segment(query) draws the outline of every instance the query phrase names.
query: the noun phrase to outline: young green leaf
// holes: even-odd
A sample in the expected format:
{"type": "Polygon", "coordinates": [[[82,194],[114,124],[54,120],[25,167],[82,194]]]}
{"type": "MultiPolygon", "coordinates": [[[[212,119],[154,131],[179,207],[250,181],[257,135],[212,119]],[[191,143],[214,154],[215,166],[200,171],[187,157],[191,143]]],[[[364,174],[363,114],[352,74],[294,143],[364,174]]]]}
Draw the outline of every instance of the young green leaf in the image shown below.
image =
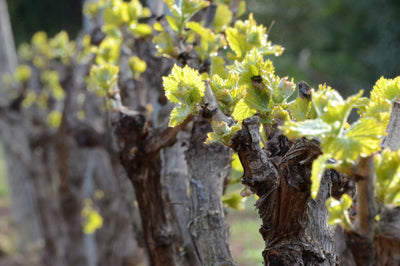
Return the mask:
{"type": "Polygon", "coordinates": [[[400,151],[391,151],[387,148],[388,149],[383,150],[381,154],[377,154],[375,157],[375,169],[376,175],[375,186],[377,198],[379,202],[387,204],[394,204],[399,207],[400,203],[400,200],[398,196],[400,192],[400,151]]]}
{"type": "Polygon", "coordinates": [[[321,155],[319,155],[313,162],[312,166],[311,179],[312,184],[311,187],[311,195],[314,200],[317,196],[319,190],[321,179],[325,169],[326,162],[328,158],[329,157],[325,154],[321,155]]]}
{"type": "Polygon", "coordinates": [[[117,65],[119,61],[120,53],[120,42],[115,39],[116,38],[106,37],[101,43],[98,49],[96,59],[96,63],[99,65],[105,63],[107,63],[117,65]]]}
{"type": "Polygon", "coordinates": [[[303,120],[315,118],[316,117],[311,117],[311,115],[312,103],[305,98],[297,97],[295,101],[294,101],[289,104],[289,108],[290,114],[292,119],[298,122],[305,121],[303,120]]]}
{"type": "Polygon", "coordinates": [[[207,133],[208,137],[205,143],[208,144],[219,142],[227,146],[231,145],[231,139],[234,134],[239,130],[240,130],[240,126],[236,125],[232,126],[233,127],[228,126],[225,122],[221,122],[213,121],[211,123],[213,130],[213,132],[207,133]]]}
{"type": "Polygon", "coordinates": [[[20,65],[15,69],[14,76],[15,80],[22,83],[26,83],[29,79],[31,75],[31,70],[29,66],[25,65],[20,65]]]}
{"type": "Polygon", "coordinates": [[[246,102],[242,99],[236,104],[236,105],[232,114],[232,115],[234,118],[236,120],[240,122],[244,120],[246,118],[253,116],[256,112],[256,110],[249,107],[246,102]]]}
{"type": "Polygon", "coordinates": [[[97,87],[97,91],[101,96],[105,96],[109,91],[113,89],[114,86],[118,79],[119,68],[116,66],[109,64],[104,64],[100,65],[93,65],[90,71],[90,77],[93,81],[97,87]]]}
{"type": "Polygon", "coordinates": [[[198,71],[191,68],[186,65],[184,68],[175,65],[172,70],[170,75],[167,77],[163,77],[163,84],[166,96],[171,102],[184,104],[186,105],[193,106],[199,103],[204,95],[205,89],[205,84],[201,79],[198,71]]]}
{"type": "Polygon", "coordinates": [[[332,197],[328,198],[326,202],[326,206],[329,212],[328,224],[330,225],[334,225],[338,224],[339,225],[346,230],[348,230],[352,229],[351,221],[350,221],[347,210],[352,206],[352,200],[350,196],[344,193],[339,201],[335,199],[332,197]]]}
{"type": "Polygon", "coordinates": [[[222,196],[222,200],[223,204],[231,208],[238,210],[243,210],[244,208],[244,202],[245,198],[242,197],[239,190],[237,190],[228,193],[222,196]]]}
{"type": "Polygon", "coordinates": [[[180,104],[174,108],[171,112],[170,116],[169,125],[167,126],[174,127],[182,123],[192,111],[193,108],[187,105],[180,105],[180,104]]]}
{"type": "Polygon", "coordinates": [[[136,79],[138,79],[143,72],[145,71],[147,66],[145,61],[141,60],[140,58],[136,56],[133,56],[129,58],[128,63],[133,76],[136,79]]]}

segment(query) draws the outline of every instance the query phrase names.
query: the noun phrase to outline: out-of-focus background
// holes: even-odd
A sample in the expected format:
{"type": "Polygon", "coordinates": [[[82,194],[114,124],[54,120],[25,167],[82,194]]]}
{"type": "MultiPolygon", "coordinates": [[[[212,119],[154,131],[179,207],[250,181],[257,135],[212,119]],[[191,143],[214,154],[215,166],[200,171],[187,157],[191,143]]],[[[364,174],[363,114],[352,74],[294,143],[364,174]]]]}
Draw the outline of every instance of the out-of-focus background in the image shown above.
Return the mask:
{"type": "MultiPolygon", "coordinates": [[[[381,77],[392,78],[400,74],[400,0],[324,0],[305,0],[301,1],[287,0],[248,0],[246,13],[254,13],[257,22],[269,27],[269,39],[274,43],[284,46],[286,50],[282,56],[274,59],[278,75],[293,77],[296,81],[305,80],[313,87],[325,82],[347,96],[361,89],[367,94],[377,79],[381,77]]],[[[82,0],[7,0],[16,46],[28,41],[37,30],[45,30],[50,37],[61,30],[66,30],[73,39],[82,27],[82,0]]],[[[263,245],[257,229],[260,223],[254,210],[254,199],[250,198],[246,202],[244,211],[229,211],[228,220],[231,226],[232,248],[235,259],[241,265],[261,265],[260,253],[263,245]]],[[[19,260],[15,247],[17,234],[14,230],[10,212],[9,192],[6,178],[2,152],[0,146],[0,265],[8,265],[1,257],[12,254],[14,260],[19,260]]]]}

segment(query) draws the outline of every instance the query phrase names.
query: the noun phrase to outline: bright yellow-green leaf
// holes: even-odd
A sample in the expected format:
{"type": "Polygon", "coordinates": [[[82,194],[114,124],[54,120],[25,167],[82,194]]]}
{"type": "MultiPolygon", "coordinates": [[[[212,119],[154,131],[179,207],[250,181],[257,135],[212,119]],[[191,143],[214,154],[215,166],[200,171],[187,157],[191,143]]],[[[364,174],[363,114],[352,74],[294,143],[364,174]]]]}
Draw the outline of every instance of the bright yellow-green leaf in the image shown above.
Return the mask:
{"type": "Polygon", "coordinates": [[[146,70],[147,65],[145,61],[141,60],[140,58],[136,56],[133,56],[129,58],[128,63],[131,71],[134,77],[134,78],[138,79],[142,73],[146,70]]]}
{"type": "Polygon", "coordinates": [[[305,98],[297,97],[295,101],[294,101],[289,105],[289,109],[291,117],[296,121],[300,122],[313,117],[310,117],[310,112],[312,107],[312,103],[306,99],[305,98]]]}
{"type": "Polygon", "coordinates": [[[296,84],[292,81],[294,80],[288,81],[287,78],[283,78],[279,80],[278,86],[273,86],[273,99],[275,103],[279,104],[284,102],[294,93],[296,86],[296,84]]]}
{"type": "Polygon", "coordinates": [[[222,78],[226,78],[228,77],[228,73],[226,69],[225,68],[225,62],[223,58],[216,56],[212,56],[211,59],[210,75],[211,77],[215,74],[219,75],[222,78]]]}
{"type": "Polygon", "coordinates": [[[25,65],[20,65],[15,69],[14,76],[15,80],[22,83],[26,83],[29,79],[31,75],[31,70],[29,66],[25,65]]]}
{"type": "Polygon", "coordinates": [[[231,208],[238,210],[243,210],[244,208],[244,202],[245,198],[242,197],[239,190],[237,190],[228,193],[222,196],[222,200],[223,204],[231,208]]]}
{"type": "Polygon", "coordinates": [[[83,14],[88,17],[91,18],[93,18],[97,16],[99,9],[98,4],[94,2],[85,2],[83,9],[83,14]]]}
{"type": "Polygon", "coordinates": [[[382,97],[392,102],[400,99],[400,76],[399,76],[394,79],[386,79],[382,77],[377,81],[372,91],[371,92],[371,100],[373,101],[378,98],[382,98],[382,97]]]}
{"type": "Polygon", "coordinates": [[[332,131],[332,127],[324,122],[320,119],[316,119],[312,120],[307,120],[299,122],[289,121],[282,126],[280,128],[288,138],[292,139],[307,136],[316,136],[316,137],[329,135],[332,131]]]}
{"type": "Polygon", "coordinates": [[[158,52],[158,55],[175,58],[179,56],[179,50],[175,45],[173,38],[166,32],[162,32],[153,38],[153,42],[158,52]]]}
{"type": "Polygon", "coordinates": [[[105,9],[103,13],[104,23],[114,25],[119,27],[120,26],[124,23],[128,22],[129,18],[128,5],[129,4],[120,0],[113,0],[113,5],[105,9]]]}
{"type": "Polygon", "coordinates": [[[215,55],[220,48],[226,45],[225,40],[221,34],[215,34],[209,29],[204,27],[200,24],[196,22],[187,22],[186,27],[190,29],[199,35],[201,39],[200,45],[196,45],[195,48],[196,51],[202,62],[211,56],[215,55]]]}
{"type": "Polygon", "coordinates": [[[375,170],[376,174],[375,187],[375,191],[379,202],[387,204],[394,204],[398,206],[400,205],[400,201],[397,199],[400,192],[400,151],[391,151],[387,148],[380,154],[375,155],[375,170]]]}
{"type": "Polygon", "coordinates": [[[73,55],[76,49],[75,46],[75,42],[71,41],[69,41],[69,37],[67,32],[65,31],[61,31],[60,33],[56,34],[53,38],[49,40],[49,44],[51,48],[52,52],[52,56],[56,58],[61,58],[61,59],[64,64],[68,64],[70,59],[73,55]]]}
{"type": "Polygon", "coordinates": [[[177,31],[178,31],[179,26],[178,23],[177,19],[171,16],[168,16],[167,14],[166,19],[167,21],[172,30],[177,31]]]}
{"type": "Polygon", "coordinates": [[[41,80],[45,87],[50,90],[52,94],[56,100],[61,100],[65,97],[65,93],[59,82],[59,73],[56,71],[44,71],[41,75],[41,80]]]}
{"type": "Polygon", "coordinates": [[[386,135],[385,130],[382,124],[371,118],[362,118],[352,125],[350,127],[343,135],[335,137],[336,136],[327,137],[322,139],[321,145],[323,152],[329,154],[337,160],[344,161],[348,160],[351,161],[356,161],[360,156],[365,157],[371,155],[371,154],[380,150],[380,144],[382,136],[386,135]]]}
{"type": "Polygon", "coordinates": [[[320,185],[321,179],[325,169],[326,162],[328,158],[328,156],[324,154],[319,156],[313,162],[312,166],[311,181],[312,185],[311,186],[311,195],[314,200],[317,197],[320,185]]]}
{"type": "Polygon", "coordinates": [[[101,64],[105,63],[114,64],[118,64],[120,55],[120,42],[115,39],[110,37],[106,37],[101,43],[97,52],[96,63],[100,65],[101,64]]]}
{"type": "Polygon", "coordinates": [[[57,128],[60,126],[62,118],[62,115],[60,111],[54,110],[50,112],[47,117],[46,120],[47,123],[50,127],[57,128]]]}
{"type": "Polygon", "coordinates": [[[129,26],[129,30],[131,31],[134,36],[141,37],[148,36],[152,34],[152,29],[150,25],[142,23],[131,23],[129,26]]]}
{"type": "Polygon", "coordinates": [[[161,32],[164,30],[161,24],[162,23],[157,22],[153,24],[154,31],[155,30],[161,32]]]}
{"type": "Polygon", "coordinates": [[[22,103],[22,105],[24,108],[28,108],[35,102],[36,98],[37,98],[35,93],[31,91],[28,91],[22,103]]]}
{"type": "Polygon", "coordinates": [[[224,31],[227,26],[229,25],[232,19],[233,14],[228,5],[222,4],[218,4],[213,24],[214,31],[217,33],[224,31]]]}
{"type": "Polygon", "coordinates": [[[242,15],[246,12],[246,1],[242,0],[244,1],[240,1],[236,15],[236,17],[240,17],[242,15]]]}
{"type": "Polygon", "coordinates": [[[112,90],[115,84],[118,79],[119,68],[116,66],[109,64],[103,64],[101,65],[93,65],[90,72],[90,76],[93,81],[99,90],[97,91],[101,96],[105,96],[108,91],[112,90]]]}
{"type": "Polygon", "coordinates": [[[227,146],[231,145],[231,139],[234,134],[239,130],[240,130],[240,126],[236,125],[230,127],[224,122],[211,121],[212,129],[213,127],[213,132],[207,133],[208,137],[206,141],[205,142],[206,144],[210,144],[215,142],[219,142],[227,146]]]}
{"type": "Polygon", "coordinates": [[[205,84],[201,79],[198,71],[193,69],[186,65],[184,68],[175,65],[172,70],[170,75],[167,77],[163,77],[163,84],[166,94],[166,96],[171,102],[184,104],[186,105],[193,106],[199,103],[204,95],[205,89],[205,84]]]}
{"type": "Polygon", "coordinates": [[[285,122],[290,120],[290,118],[289,113],[285,110],[284,110],[282,106],[275,106],[272,111],[273,116],[276,123],[277,122],[279,124],[283,124],[285,122]]]}
{"type": "Polygon", "coordinates": [[[31,42],[34,46],[38,47],[42,46],[46,44],[48,40],[47,39],[47,34],[43,31],[37,31],[32,37],[31,42]]]}
{"type": "Polygon", "coordinates": [[[241,99],[236,105],[232,114],[232,115],[234,118],[236,120],[240,122],[246,118],[253,116],[256,112],[256,110],[249,107],[243,99],[241,99]]]}
{"type": "Polygon", "coordinates": [[[232,153],[231,170],[231,175],[230,184],[234,184],[240,182],[240,180],[243,175],[243,167],[240,161],[239,157],[237,153],[232,153]]]}
{"type": "Polygon", "coordinates": [[[147,11],[145,10],[139,0],[131,0],[128,4],[128,8],[129,20],[137,20],[143,17],[147,17],[150,15],[148,9],[147,11]]]}
{"type": "Polygon", "coordinates": [[[388,135],[385,131],[385,127],[374,119],[368,118],[360,118],[356,123],[352,124],[348,130],[345,134],[345,136],[354,140],[361,144],[360,151],[360,155],[364,157],[371,155],[371,154],[380,150],[380,143],[383,136],[388,135]]]}
{"type": "Polygon", "coordinates": [[[352,203],[352,199],[347,194],[343,194],[340,200],[339,201],[330,196],[326,202],[326,206],[330,214],[328,220],[328,224],[330,225],[334,225],[338,224],[346,230],[350,230],[352,227],[350,219],[349,219],[347,210],[351,207],[352,203]]]}
{"type": "Polygon", "coordinates": [[[174,127],[182,123],[192,111],[190,106],[186,105],[178,105],[171,111],[169,125],[170,127],[174,127]]]}
{"type": "Polygon", "coordinates": [[[91,234],[102,227],[103,223],[103,219],[101,215],[96,211],[92,205],[92,203],[85,203],[85,205],[82,211],[82,214],[84,222],[83,230],[85,234],[91,234]]]}

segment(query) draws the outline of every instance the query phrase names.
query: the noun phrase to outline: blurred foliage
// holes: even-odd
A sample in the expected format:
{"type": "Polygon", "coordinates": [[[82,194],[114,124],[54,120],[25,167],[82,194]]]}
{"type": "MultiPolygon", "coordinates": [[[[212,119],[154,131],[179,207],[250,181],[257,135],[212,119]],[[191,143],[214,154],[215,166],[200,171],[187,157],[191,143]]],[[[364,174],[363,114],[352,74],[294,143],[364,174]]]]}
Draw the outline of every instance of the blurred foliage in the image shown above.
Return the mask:
{"type": "MultiPolygon", "coordinates": [[[[247,12],[253,12],[256,19],[260,24],[269,25],[274,21],[273,28],[268,27],[269,35],[276,43],[280,43],[286,48],[285,56],[276,59],[276,68],[278,75],[282,73],[294,77],[296,81],[303,79],[312,81],[312,85],[326,82],[339,90],[345,97],[361,89],[368,89],[380,77],[392,78],[400,73],[400,68],[396,55],[400,54],[400,1],[394,0],[357,0],[353,1],[339,0],[328,0],[324,1],[312,0],[297,1],[291,0],[275,0],[269,1],[247,0],[247,12]]],[[[28,41],[35,31],[42,30],[52,35],[64,28],[73,39],[81,27],[82,19],[81,12],[82,0],[55,1],[49,0],[7,0],[15,37],[16,45],[28,41]]]]}
{"type": "Polygon", "coordinates": [[[340,90],[343,95],[347,96],[354,93],[360,89],[369,89],[381,76],[392,78],[400,73],[400,66],[398,62],[398,54],[400,54],[400,7],[400,1],[394,0],[358,0],[354,1],[338,0],[328,0],[324,1],[312,0],[297,1],[291,0],[274,0],[265,2],[258,0],[249,0],[247,6],[248,12],[253,12],[259,24],[269,25],[274,21],[274,25],[270,31],[270,36],[276,43],[280,43],[286,48],[284,57],[274,59],[278,75],[284,73],[298,80],[304,79],[312,81],[314,85],[325,82],[340,90]]]}
{"type": "Polygon", "coordinates": [[[29,41],[34,33],[40,30],[44,31],[52,36],[59,32],[61,30],[66,30],[73,40],[82,26],[82,0],[63,0],[59,1],[49,0],[7,0],[8,7],[14,35],[15,42],[17,46],[23,42],[29,42],[29,41]]]}

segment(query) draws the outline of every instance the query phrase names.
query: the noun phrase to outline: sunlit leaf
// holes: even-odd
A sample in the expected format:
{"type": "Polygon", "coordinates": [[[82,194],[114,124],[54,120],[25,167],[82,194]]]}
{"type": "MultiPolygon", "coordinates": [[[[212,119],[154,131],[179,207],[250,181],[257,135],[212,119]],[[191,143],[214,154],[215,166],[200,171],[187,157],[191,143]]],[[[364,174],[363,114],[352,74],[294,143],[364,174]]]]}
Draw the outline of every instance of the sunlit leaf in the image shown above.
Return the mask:
{"type": "Polygon", "coordinates": [[[300,122],[310,118],[310,112],[312,105],[312,103],[305,98],[297,97],[296,100],[289,105],[289,109],[291,117],[296,121],[300,122]]]}
{"type": "Polygon", "coordinates": [[[233,14],[228,5],[222,4],[218,4],[213,24],[214,31],[218,33],[224,31],[225,29],[230,23],[232,19],[233,14]]]}
{"type": "Polygon", "coordinates": [[[182,123],[192,111],[190,106],[186,105],[178,105],[172,110],[170,116],[169,125],[170,127],[174,127],[182,123]]]}
{"type": "Polygon", "coordinates": [[[256,110],[249,107],[243,99],[237,103],[235,107],[232,116],[236,119],[234,120],[240,121],[244,120],[246,118],[253,116],[256,112],[256,110]]]}
{"type": "Polygon", "coordinates": [[[83,209],[82,208],[83,226],[83,232],[86,234],[91,234],[102,227],[103,223],[103,219],[102,217],[95,209],[92,205],[93,205],[90,200],[87,200],[83,209]]]}
{"type": "Polygon", "coordinates": [[[325,169],[325,165],[328,158],[329,157],[325,154],[319,156],[314,160],[312,165],[311,180],[312,185],[311,186],[311,195],[314,200],[317,196],[319,190],[321,179],[325,169]]]}
{"type": "Polygon", "coordinates": [[[352,204],[352,200],[350,196],[346,194],[343,194],[340,200],[337,200],[332,197],[328,198],[326,202],[326,206],[329,212],[328,224],[330,225],[334,225],[338,224],[339,225],[346,230],[350,230],[352,228],[350,218],[349,220],[347,209],[349,209],[350,208],[352,204]]]}
{"type": "Polygon", "coordinates": [[[31,75],[31,70],[29,66],[25,65],[20,65],[15,69],[14,76],[15,80],[22,83],[26,83],[29,79],[31,75]]]}
{"type": "Polygon", "coordinates": [[[51,127],[54,128],[58,128],[60,126],[62,118],[62,113],[60,111],[54,110],[48,114],[48,115],[46,119],[47,124],[51,127]]]}
{"type": "Polygon", "coordinates": [[[175,103],[179,103],[188,105],[192,106],[200,102],[204,95],[205,87],[204,83],[200,77],[199,72],[187,66],[187,65],[183,68],[175,65],[171,71],[170,75],[166,77],[163,77],[163,83],[164,89],[166,93],[166,97],[171,101],[175,103]]]}
{"type": "Polygon", "coordinates": [[[313,120],[307,120],[299,122],[290,121],[285,123],[284,125],[280,127],[281,129],[287,137],[291,139],[298,138],[306,136],[317,136],[315,137],[329,135],[332,131],[332,127],[328,124],[327,124],[320,119],[317,119],[313,120]]]}
{"type": "Polygon", "coordinates": [[[382,203],[389,204],[394,204],[398,206],[400,205],[400,201],[398,199],[398,195],[400,192],[400,151],[391,151],[387,148],[388,149],[383,150],[381,154],[377,154],[375,157],[375,170],[376,174],[375,189],[378,201],[382,203]]]}
{"type": "Polygon", "coordinates": [[[222,200],[223,204],[231,208],[238,210],[243,210],[244,208],[244,202],[245,198],[242,197],[239,190],[234,190],[236,191],[229,192],[222,196],[222,200]]]}

